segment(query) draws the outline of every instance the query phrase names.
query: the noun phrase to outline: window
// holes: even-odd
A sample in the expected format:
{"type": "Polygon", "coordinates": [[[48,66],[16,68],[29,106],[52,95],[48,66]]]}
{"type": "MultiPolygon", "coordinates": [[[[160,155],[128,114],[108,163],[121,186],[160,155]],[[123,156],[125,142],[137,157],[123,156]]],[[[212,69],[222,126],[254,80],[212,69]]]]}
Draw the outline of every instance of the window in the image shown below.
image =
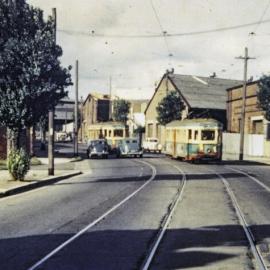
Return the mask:
{"type": "Polygon", "coordinates": [[[105,128],[104,132],[104,136],[107,137],[107,130],[105,128]]]}
{"type": "Polygon", "coordinates": [[[189,129],[188,132],[188,139],[192,139],[192,130],[189,129]]]}
{"type": "Polygon", "coordinates": [[[253,120],[252,123],[252,133],[255,134],[261,134],[265,133],[263,131],[263,120],[253,120]]]}
{"type": "Polygon", "coordinates": [[[266,136],[266,140],[270,140],[270,123],[267,123],[266,136]]]}
{"type": "Polygon", "coordinates": [[[153,137],[153,124],[148,124],[148,137],[153,137]]]}
{"type": "Polygon", "coordinates": [[[198,140],[198,130],[195,130],[194,135],[194,140],[198,140]]]}
{"type": "Polygon", "coordinates": [[[201,137],[202,140],[214,140],[215,138],[215,131],[213,130],[202,130],[201,137]]]}
{"type": "Polygon", "coordinates": [[[117,137],[123,137],[123,130],[121,129],[117,129],[115,130],[114,131],[114,136],[117,137]]]}

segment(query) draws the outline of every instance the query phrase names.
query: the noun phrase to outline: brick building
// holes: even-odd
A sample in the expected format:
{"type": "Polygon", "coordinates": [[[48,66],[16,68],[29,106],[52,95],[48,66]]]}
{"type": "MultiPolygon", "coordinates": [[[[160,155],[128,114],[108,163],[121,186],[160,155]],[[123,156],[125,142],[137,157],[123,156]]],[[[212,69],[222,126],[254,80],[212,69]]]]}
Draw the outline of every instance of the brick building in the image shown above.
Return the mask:
{"type": "MultiPolygon", "coordinates": [[[[268,138],[270,137],[269,130],[269,123],[265,120],[264,116],[264,112],[258,104],[257,91],[258,93],[258,80],[253,82],[249,82],[247,85],[245,108],[245,133],[250,134],[265,134],[268,138]]],[[[243,90],[243,85],[239,85],[234,87],[227,89],[227,119],[228,121],[227,126],[227,131],[233,133],[240,133],[241,119],[242,104],[243,102],[242,98],[243,90]]]]}
{"type": "Polygon", "coordinates": [[[88,131],[90,126],[97,123],[102,122],[109,121],[110,119],[110,96],[108,95],[100,94],[96,93],[92,93],[87,96],[87,97],[83,103],[82,106],[81,110],[82,114],[82,126],[80,130],[79,129],[79,134],[82,134],[82,140],[84,140],[85,141],[88,136],[88,131]]]}

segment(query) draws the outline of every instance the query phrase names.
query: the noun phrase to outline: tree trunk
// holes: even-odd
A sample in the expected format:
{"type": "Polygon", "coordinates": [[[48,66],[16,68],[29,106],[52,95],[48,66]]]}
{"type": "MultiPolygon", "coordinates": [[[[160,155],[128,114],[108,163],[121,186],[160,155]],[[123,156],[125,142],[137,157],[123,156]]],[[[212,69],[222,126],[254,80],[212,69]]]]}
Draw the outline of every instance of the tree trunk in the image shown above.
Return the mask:
{"type": "Polygon", "coordinates": [[[30,140],[29,145],[30,143],[29,148],[29,152],[31,157],[35,156],[34,146],[36,134],[35,133],[35,125],[33,125],[33,126],[29,128],[29,142],[30,140]]]}
{"type": "Polygon", "coordinates": [[[7,128],[7,158],[8,156],[10,152],[10,151],[14,150],[19,149],[19,132],[15,130],[10,130],[12,129],[7,128]]]}

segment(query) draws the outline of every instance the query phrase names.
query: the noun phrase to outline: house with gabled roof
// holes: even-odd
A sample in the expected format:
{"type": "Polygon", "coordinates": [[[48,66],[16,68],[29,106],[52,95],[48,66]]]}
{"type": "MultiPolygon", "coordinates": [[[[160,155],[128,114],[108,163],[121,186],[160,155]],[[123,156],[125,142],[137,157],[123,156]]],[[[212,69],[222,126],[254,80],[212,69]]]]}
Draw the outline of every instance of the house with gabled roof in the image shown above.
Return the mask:
{"type": "Polygon", "coordinates": [[[182,118],[200,118],[204,117],[213,118],[221,122],[226,128],[226,106],[227,94],[226,89],[242,83],[242,82],[238,80],[222,79],[215,76],[206,77],[190,75],[173,74],[171,71],[164,74],[155,90],[154,94],[149,102],[145,111],[145,128],[146,130],[145,137],[157,137],[163,145],[165,141],[165,127],[159,124],[157,120],[157,115],[156,108],[158,104],[169,92],[176,91],[179,93],[185,105],[185,109],[182,113],[182,118]]]}

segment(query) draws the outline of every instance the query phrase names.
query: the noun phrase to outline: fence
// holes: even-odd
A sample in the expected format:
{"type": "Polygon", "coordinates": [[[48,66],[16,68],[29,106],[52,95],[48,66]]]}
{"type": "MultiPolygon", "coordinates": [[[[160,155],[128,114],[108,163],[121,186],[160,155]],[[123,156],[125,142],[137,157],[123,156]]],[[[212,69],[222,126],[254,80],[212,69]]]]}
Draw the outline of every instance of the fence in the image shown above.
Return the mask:
{"type": "MultiPolygon", "coordinates": [[[[265,150],[265,137],[264,135],[252,134],[245,134],[244,141],[244,155],[248,156],[261,157],[267,156],[265,150]]],[[[240,143],[240,134],[238,133],[223,133],[223,158],[225,158],[229,156],[236,157],[239,155],[240,143]]]]}

